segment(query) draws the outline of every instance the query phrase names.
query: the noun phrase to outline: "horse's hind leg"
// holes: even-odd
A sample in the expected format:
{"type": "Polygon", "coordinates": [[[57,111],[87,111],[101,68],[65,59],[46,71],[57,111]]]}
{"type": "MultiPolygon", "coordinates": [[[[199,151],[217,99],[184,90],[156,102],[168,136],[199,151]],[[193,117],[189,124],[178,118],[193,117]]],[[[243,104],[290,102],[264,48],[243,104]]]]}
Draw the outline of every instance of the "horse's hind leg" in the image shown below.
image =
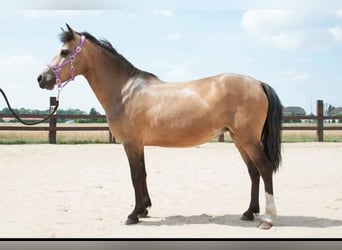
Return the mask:
{"type": "Polygon", "coordinates": [[[243,214],[241,218],[243,220],[254,220],[254,214],[258,214],[260,212],[259,201],[259,193],[260,175],[255,165],[250,158],[243,148],[239,145],[239,143],[232,133],[231,132],[231,137],[233,140],[243,159],[247,166],[249,174],[251,181],[251,198],[250,202],[249,207],[243,214]]]}
{"type": "Polygon", "coordinates": [[[137,218],[146,216],[147,214],[146,203],[147,205],[148,201],[146,202],[144,198],[147,194],[146,181],[146,173],[144,165],[142,161],[143,157],[143,146],[139,146],[132,144],[124,144],[124,148],[126,152],[128,159],[130,167],[131,173],[131,177],[134,189],[135,195],[135,205],[134,209],[128,217],[126,224],[134,224],[138,223],[139,219],[137,218]]]}
{"type": "Polygon", "coordinates": [[[271,164],[264,153],[261,146],[260,142],[254,142],[256,143],[243,144],[243,148],[248,155],[251,160],[255,165],[259,173],[262,177],[264,183],[266,200],[266,205],[265,214],[262,216],[261,221],[259,228],[264,229],[268,229],[272,227],[274,220],[276,216],[276,208],[274,203],[273,192],[273,169],[271,164]]]}

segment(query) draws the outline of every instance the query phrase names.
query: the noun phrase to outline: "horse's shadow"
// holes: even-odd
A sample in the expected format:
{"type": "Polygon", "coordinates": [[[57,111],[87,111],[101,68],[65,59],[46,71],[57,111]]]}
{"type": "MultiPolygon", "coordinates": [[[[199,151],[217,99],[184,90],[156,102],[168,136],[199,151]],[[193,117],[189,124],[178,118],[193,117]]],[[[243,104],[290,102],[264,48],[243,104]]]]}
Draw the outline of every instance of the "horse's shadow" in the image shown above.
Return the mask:
{"type": "MultiPolygon", "coordinates": [[[[256,227],[260,222],[260,218],[257,218],[253,221],[244,221],[240,219],[241,215],[234,215],[212,216],[206,214],[202,214],[202,215],[184,216],[181,215],[171,216],[164,218],[151,217],[143,219],[140,224],[144,226],[159,226],[166,225],[170,226],[177,225],[202,224],[213,224],[233,226],[248,227],[256,227]]],[[[333,219],[316,217],[312,216],[300,216],[282,215],[278,215],[275,222],[275,226],[280,227],[296,227],[319,228],[327,228],[331,227],[342,226],[342,220],[333,219]]]]}

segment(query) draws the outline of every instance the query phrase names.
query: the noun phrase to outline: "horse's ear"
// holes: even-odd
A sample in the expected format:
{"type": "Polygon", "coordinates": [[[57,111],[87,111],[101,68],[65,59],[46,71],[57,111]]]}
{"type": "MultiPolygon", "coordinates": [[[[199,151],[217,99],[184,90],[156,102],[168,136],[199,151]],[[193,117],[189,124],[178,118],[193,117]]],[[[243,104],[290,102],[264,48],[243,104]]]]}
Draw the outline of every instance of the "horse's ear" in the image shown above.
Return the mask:
{"type": "Polygon", "coordinates": [[[62,26],[61,28],[61,29],[64,34],[65,31],[62,26]]]}
{"type": "Polygon", "coordinates": [[[74,37],[74,32],[72,28],[66,23],[66,26],[70,34],[72,34],[73,39],[74,37]]]}

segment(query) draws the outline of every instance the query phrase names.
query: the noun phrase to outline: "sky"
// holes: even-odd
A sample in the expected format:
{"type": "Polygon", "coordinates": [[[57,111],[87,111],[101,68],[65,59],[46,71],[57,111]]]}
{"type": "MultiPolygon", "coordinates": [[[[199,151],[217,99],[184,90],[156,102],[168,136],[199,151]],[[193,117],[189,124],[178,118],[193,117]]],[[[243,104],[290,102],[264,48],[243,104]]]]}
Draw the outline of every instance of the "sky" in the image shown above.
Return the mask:
{"type": "MultiPolygon", "coordinates": [[[[22,6],[13,0],[0,10],[1,43],[0,56],[0,86],[7,94],[14,108],[48,109],[49,97],[57,94],[57,90],[49,91],[40,89],[36,80],[38,75],[57,52],[61,46],[58,36],[66,22],[78,32],[87,31],[100,39],[106,39],[137,68],[148,71],[158,76],[161,80],[174,82],[191,80],[223,73],[237,73],[251,76],[272,86],[278,94],[284,106],[302,106],[308,114],[316,112],[316,100],[320,99],[333,106],[342,106],[342,5],[333,1],[297,1],[293,6],[289,0],[282,6],[276,6],[273,1],[242,1],[238,4],[229,4],[233,1],[109,1],[100,0],[96,1],[49,1],[28,1],[22,6]]],[[[104,114],[104,111],[83,76],[79,76],[62,90],[60,101],[60,109],[76,108],[89,112],[92,107],[104,114]]],[[[5,102],[0,100],[0,110],[5,106],[5,102]]]]}

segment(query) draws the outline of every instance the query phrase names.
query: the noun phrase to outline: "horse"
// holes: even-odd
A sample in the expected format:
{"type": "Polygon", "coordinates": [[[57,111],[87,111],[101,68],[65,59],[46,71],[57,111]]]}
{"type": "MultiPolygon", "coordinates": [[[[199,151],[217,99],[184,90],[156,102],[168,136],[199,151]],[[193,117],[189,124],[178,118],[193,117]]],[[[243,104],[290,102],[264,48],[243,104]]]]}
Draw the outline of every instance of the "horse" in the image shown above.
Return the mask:
{"type": "Polygon", "coordinates": [[[272,227],[276,216],[276,209],[273,193],[273,175],[279,168],[281,160],[281,133],[282,105],[278,96],[272,87],[267,84],[248,76],[230,73],[217,75],[196,80],[177,83],[164,82],[153,74],[139,69],[132,64],[114,49],[111,43],[106,40],[99,40],[87,32],[76,32],[66,23],[67,30],[62,30],[60,37],[62,47],[40,74],[37,78],[40,88],[51,90],[56,86],[60,89],[68,82],[74,79],[78,75],[83,75],[88,82],[105,112],[108,125],[114,137],[122,143],[129,162],[131,178],[135,196],[135,207],[126,220],[127,225],[139,223],[139,218],[148,217],[148,208],[152,205],[146,182],[147,176],[144,157],[144,146],[179,147],[192,147],[204,143],[220,134],[228,131],[247,167],[251,182],[251,197],[248,209],[242,214],[241,219],[252,221],[260,211],[259,204],[259,191],[260,175],[263,180],[266,198],[265,212],[258,227],[262,229],[268,229],[272,227]]]}

